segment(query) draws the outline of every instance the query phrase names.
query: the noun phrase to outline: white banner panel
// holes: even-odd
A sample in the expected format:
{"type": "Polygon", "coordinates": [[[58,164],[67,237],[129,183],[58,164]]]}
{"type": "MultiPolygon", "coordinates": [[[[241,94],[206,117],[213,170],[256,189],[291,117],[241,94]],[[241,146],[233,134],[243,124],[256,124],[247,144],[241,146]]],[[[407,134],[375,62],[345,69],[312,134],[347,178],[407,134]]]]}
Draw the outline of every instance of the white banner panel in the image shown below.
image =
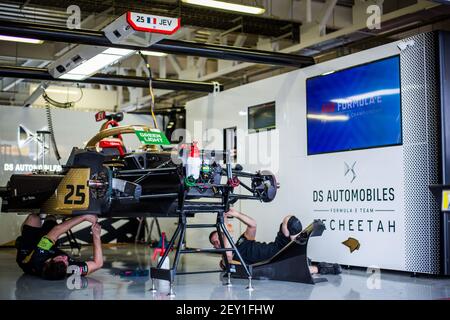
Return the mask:
{"type": "Polygon", "coordinates": [[[314,253],[314,259],[321,261],[326,260],[356,266],[376,265],[382,268],[391,269],[404,269],[405,259],[404,255],[405,247],[404,216],[403,212],[404,202],[402,147],[398,146],[347,152],[309,156],[305,162],[308,186],[300,196],[305,207],[305,212],[311,213],[311,219],[322,219],[327,229],[320,241],[311,241],[310,251],[314,253]],[[350,242],[343,243],[350,238],[350,242]]]}

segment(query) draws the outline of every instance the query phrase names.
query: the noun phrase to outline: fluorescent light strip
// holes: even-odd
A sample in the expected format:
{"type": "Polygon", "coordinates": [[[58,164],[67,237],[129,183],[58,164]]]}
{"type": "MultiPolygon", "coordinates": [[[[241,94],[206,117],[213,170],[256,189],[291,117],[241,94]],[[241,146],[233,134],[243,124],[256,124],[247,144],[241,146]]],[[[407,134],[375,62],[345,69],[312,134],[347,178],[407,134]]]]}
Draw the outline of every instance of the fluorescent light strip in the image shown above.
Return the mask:
{"type": "Polygon", "coordinates": [[[211,7],[212,8],[239,12],[258,15],[259,14],[263,14],[266,10],[263,8],[238,4],[226,2],[213,0],[182,0],[182,2],[189,4],[201,6],[211,7]]]}
{"type": "Polygon", "coordinates": [[[26,43],[35,44],[41,44],[45,41],[41,40],[29,38],[17,37],[10,36],[0,35],[0,40],[5,41],[9,41],[26,43]]]}
{"type": "Polygon", "coordinates": [[[59,79],[77,80],[82,80],[86,78],[87,78],[87,76],[83,74],[76,74],[66,73],[59,77],[59,79]]]}
{"type": "Polygon", "coordinates": [[[113,48],[110,48],[97,55],[85,61],[67,73],[58,78],[64,79],[77,80],[82,80],[86,78],[107,66],[112,64],[131,53],[135,51],[133,50],[113,48]]]}
{"type": "Polygon", "coordinates": [[[69,73],[74,74],[83,74],[88,75],[94,73],[99,70],[109,65],[118,60],[121,56],[103,54],[99,54],[84,62],[69,72],[69,73]]]}
{"type": "Polygon", "coordinates": [[[163,57],[167,56],[167,54],[162,52],[150,51],[142,51],[140,52],[144,55],[152,56],[163,57]]]}
{"type": "Polygon", "coordinates": [[[116,48],[109,48],[103,52],[103,54],[107,54],[116,55],[125,56],[135,51],[135,50],[126,49],[116,48]]]}

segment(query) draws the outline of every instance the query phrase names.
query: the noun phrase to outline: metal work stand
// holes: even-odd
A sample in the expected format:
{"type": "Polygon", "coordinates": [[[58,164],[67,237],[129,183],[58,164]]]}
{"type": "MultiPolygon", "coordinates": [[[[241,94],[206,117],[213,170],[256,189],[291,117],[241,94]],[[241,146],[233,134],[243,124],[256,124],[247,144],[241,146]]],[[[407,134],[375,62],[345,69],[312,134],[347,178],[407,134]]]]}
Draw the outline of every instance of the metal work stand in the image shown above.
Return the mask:
{"type": "Polygon", "coordinates": [[[170,241],[167,249],[157,266],[151,268],[152,287],[151,291],[156,293],[155,283],[155,279],[165,280],[170,282],[170,291],[168,296],[175,297],[174,286],[175,275],[210,273],[221,272],[224,270],[210,270],[191,272],[176,272],[181,254],[196,253],[222,253],[224,263],[228,278],[227,286],[231,286],[231,266],[228,262],[226,253],[229,251],[234,252],[239,260],[244,271],[247,275],[249,281],[247,290],[252,291],[253,289],[251,281],[252,278],[250,270],[242,258],[235,244],[224,223],[224,213],[228,208],[228,198],[229,190],[226,191],[222,203],[213,204],[206,202],[193,202],[185,201],[186,193],[183,191],[184,196],[179,198],[179,222],[176,230],[170,241]],[[182,244],[185,238],[187,228],[216,228],[219,236],[221,247],[217,249],[213,248],[197,249],[182,249],[182,244]],[[217,213],[217,217],[216,224],[187,224],[187,214],[198,213],[201,212],[208,212],[217,213]],[[170,269],[163,269],[161,268],[170,251],[174,248],[174,245],[178,238],[178,244],[174,260],[170,269]],[[222,236],[224,234],[232,248],[225,248],[222,236]]]}
{"type": "Polygon", "coordinates": [[[147,243],[152,243],[152,241],[151,237],[154,226],[155,224],[157,229],[158,235],[158,237],[161,238],[162,236],[162,234],[158,218],[154,217],[156,218],[152,218],[152,221],[151,221],[148,233],[147,243]]]}
{"type": "Polygon", "coordinates": [[[146,217],[140,217],[139,220],[139,224],[136,236],[135,237],[135,243],[139,243],[139,236],[143,226],[146,233],[147,231],[147,236],[145,241],[147,244],[151,244],[152,242],[151,236],[154,228],[154,225],[156,225],[157,231],[160,239],[162,235],[160,225],[158,219],[159,218],[153,217],[149,227],[147,222],[146,217]]]}
{"type": "Polygon", "coordinates": [[[78,258],[81,254],[81,244],[79,244],[77,240],[72,231],[73,230],[68,230],[66,233],[67,238],[69,242],[69,245],[71,249],[71,253],[74,255],[74,252],[73,254],[74,249],[78,249],[78,253],[74,256],[78,256],[78,258]]]}

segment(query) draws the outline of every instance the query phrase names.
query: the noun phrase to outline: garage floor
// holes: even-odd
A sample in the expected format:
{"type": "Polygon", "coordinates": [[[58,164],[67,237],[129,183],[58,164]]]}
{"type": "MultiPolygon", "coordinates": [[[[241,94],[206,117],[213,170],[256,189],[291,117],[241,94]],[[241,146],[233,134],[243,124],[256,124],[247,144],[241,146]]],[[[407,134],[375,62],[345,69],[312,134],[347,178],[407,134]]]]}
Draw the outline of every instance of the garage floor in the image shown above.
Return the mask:
{"type": "MultiPolygon", "coordinates": [[[[381,282],[371,281],[370,274],[360,270],[344,270],[342,275],[325,276],[329,281],[313,285],[265,280],[253,281],[254,291],[250,293],[245,290],[247,280],[233,279],[231,288],[223,286],[218,273],[190,275],[177,276],[175,290],[177,299],[209,300],[214,299],[283,299],[287,300],[296,299],[450,299],[450,278],[440,278],[424,276],[412,277],[406,273],[396,273],[384,271],[381,274],[381,282]]],[[[103,269],[84,279],[83,283],[68,284],[66,280],[58,281],[46,281],[35,277],[24,275],[15,262],[15,250],[10,248],[0,249],[0,299],[105,299],[109,300],[132,299],[153,299],[160,300],[171,299],[167,296],[168,288],[167,283],[159,283],[160,290],[157,294],[150,293],[151,283],[150,277],[120,277],[120,270],[133,270],[137,268],[147,269],[152,250],[142,245],[117,245],[104,248],[105,264],[103,269]]],[[[192,254],[181,258],[181,268],[192,270],[209,270],[218,265],[219,258],[215,256],[192,254]]],[[[91,248],[85,246],[82,250],[82,258],[87,259],[91,253],[91,248]]]]}

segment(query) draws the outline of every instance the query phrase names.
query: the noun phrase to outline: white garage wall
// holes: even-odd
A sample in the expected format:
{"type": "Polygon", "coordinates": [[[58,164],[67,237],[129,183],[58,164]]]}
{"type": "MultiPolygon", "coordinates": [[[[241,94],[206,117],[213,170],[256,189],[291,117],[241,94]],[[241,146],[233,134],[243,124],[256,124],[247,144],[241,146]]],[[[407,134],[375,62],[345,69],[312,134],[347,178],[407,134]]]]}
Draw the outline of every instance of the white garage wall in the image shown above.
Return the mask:
{"type": "MultiPolygon", "coordinates": [[[[265,204],[255,201],[241,201],[238,209],[255,218],[258,223],[257,241],[272,241],[284,216],[290,214],[298,216],[305,226],[315,217],[303,201],[310,201],[309,187],[315,182],[308,179],[315,179],[310,171],[311,165],[306,156],[306,97],[305,80],[309,77],[395,55],[400,53],[397,42],[341,58],[242,86],[192,101],[187,104],[187,128],[192,137],[202,142],[201,147],[208,149],[223,149],[223,139],[220,134],[224,128],[236,126],[243,132],[238,133],[238,162],[244,166],[244,170],[251,171],[264,168],[271,168],[278,178],[280,185],[276,199],[271,203],[265,204]],[[268,137],[263,134],[247,134],[247,120],[246,111],[249,106],[276,100],[276,130],[270,132],[268,137]],[[269,153],[264,157],[265,150],[260,157],[260,164],[254,164],[249,153],[253,155],[260,151],[261,146],[269,149],[269,153]],[[213,133],[208,136],[207,132],[212,129],[213,133]]],[[[190,239],[195,238],[197,247],[208,245],[206,236],[202,235],[202,231],[192,231],[190,239]]],[[[314,243],[321,240],[312,238],[310,253],[313,259],[319,255],[315,249],[314,243]]],[[[340,261],[338,256],[332,255],[328,258],[340,261]]],[[[401,269],[403,265],[388,266],[388,267],[401,269]]],[[[349,250],[342,245],[343,250],[349,250]]]]}

